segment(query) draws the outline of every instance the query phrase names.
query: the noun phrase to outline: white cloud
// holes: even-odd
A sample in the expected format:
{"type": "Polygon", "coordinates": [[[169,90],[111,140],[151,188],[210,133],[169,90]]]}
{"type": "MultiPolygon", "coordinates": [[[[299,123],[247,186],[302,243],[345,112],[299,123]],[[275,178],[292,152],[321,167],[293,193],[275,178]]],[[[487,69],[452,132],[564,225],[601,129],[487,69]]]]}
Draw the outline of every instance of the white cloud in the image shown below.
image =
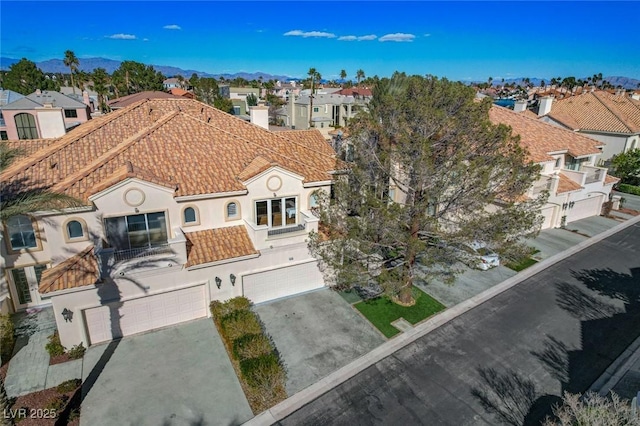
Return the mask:
{"type": "Polygon", "coordinates": [[[426,33],[425,35],[424,33],[424,37],[429,37],[432,35],[430,33],[426,33]]]}
{"type": "Polygon", "coordinates": [[[164,29],[171,30],[179,30],[183,29],[178,25],[174,24],[169,24],[171,25],[166,25],[162,28],[164,29]]]}
{"type": "Polygon", "coordinates": [[[294,30],[284,33],[284,36],[299,36],[305,38],[311,37],[322,38],[335,38],[336,36],[335,34],[321,31],[313,31],[305,32],[301,30],[294,30]]]}
{"type": "Polygon", "coordinates": [[[146,42],[150,40],[148,38],[144,38],[143,41],[146,42]]]}
{"type": "Polygon", "coordinates": [[[416,36],[412,34],[400,33],[394,33],[392,34],[387,34],[379,38],[380,43],[381,42],[391,41],[398,42],[412,42],[415,37],[416,36]]]}
{"type": "Polygon", "coordinates": [[[108,36],[107,37],[111,39],[128,40],[134,40],[138,38],[134,35],[130,34],[117,33],[119,34],[115,34],[108,36]]]}
{"type": "Polygon", "coordinates": [[[338,38],[338,40],[343,41],[363,41],[374,40],[378,37],[376,35],[370,34],[372,35],[358,36],[350,35],[346,36],[342,36],[338,38]]]}

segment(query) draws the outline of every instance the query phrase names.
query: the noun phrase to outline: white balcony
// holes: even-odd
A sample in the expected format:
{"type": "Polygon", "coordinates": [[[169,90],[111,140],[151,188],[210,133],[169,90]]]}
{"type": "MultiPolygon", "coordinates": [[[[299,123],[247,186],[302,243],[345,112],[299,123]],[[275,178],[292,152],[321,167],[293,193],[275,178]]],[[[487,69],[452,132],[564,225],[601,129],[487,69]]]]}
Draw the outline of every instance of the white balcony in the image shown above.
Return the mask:
{"type": "Polygon", "coordinates": [[[309,211],[300,211],[299,223],[285,226],[271,227],[267,225],[258,225],[245,219],[245,226],[252,241],[256,249],[260,250],[268,247],[285,245],[297,243],[305,241],[310,231],[317,232],[319,219],[309,211]]]}

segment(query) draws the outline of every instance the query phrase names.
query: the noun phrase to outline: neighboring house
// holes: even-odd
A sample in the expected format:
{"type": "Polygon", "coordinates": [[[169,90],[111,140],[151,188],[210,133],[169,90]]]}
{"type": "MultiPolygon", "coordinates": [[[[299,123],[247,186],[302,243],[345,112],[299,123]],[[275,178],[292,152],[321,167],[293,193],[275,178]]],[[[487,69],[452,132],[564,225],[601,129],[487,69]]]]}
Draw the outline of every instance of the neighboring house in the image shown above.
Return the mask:
{"type": "Polygon", "coordinates": [[[107,104],[111,110],[115,110],[127,107],[136,103],[142,100],[157,99],[163,99],[172,98],[174,99],[182,97],[173,94],[159,91],[145,91],[113,99],[107,102],[107,104]]]}
{"type": "Polygon", "coordinates": [[[372,98],[372,93],[371,89],[365,88],[345,88],[347,89],[342,89],[337,92],[337,94],[348,96],[353,96],[356,101],[360,101],[369,102],[372,98]]]}
{"type": "Polygon", "coordinates": [[[603,203],[607,202],[613,185],[618,179],[607,175],[607,168],[595,167],[604,144],[575,132],[545,123],[536,118],[521,114],[499,106],[493,106],[490,110],[490,119],[495,124],[503,123],[512,127],[514,134],[520,135],[520,144],[528,151],[530,160],[540,164],[542,168],[540,178],[529,191],[528,196],[535,197],[545,190],[549,190],[549,198],[541,213],[544,219],[542,229],[558,227],[582,218],[598,215],[601,213],[603,203]]]}
{"type": "Polygon", "coordinates": [[[165,90],[169,90],[175,88],[181,88],[182,86],[179,79],[175,77],[171,77],[164,80],[163,83],[165,90]]]}
{"type": "Polygon", "coordinates": [[[8,133],[6,129],[6,125],[2,111],[2,107],[19,99],[24,98],[24,95],[10,90],[0,90],[0,140],[8,140],[8,133]]]}
{"type": "Polygon", "coordinates": [[[222,97],[227,98],[233,101],[235,100],[239,100],[244,102],[244,109],[245,111],[249,109],[249,105],[247,101],[247,96],[252,94],[256,97],[256,101],[260,96],[260,89],[258,88],[245,87],[241,88],[235,87],[231,87],[227,85],[220,85],[219,88],[219,92],[222,97]]]}
{"type": "Polygon", "coordinates": [[[640,100],[635,99],[621,91],[614,93],[598,90],[559,99],[549,97],[541,98],[538,114],[543,121],[572,130],[604,143],[601,161],[608,161],[615,155],[640,147],[640,100]]]}
{"type": "Polygon", "coordinates": [[[181,88],[173,88],[169,90],[169,93],[175,96],[177,96],[189,99],[195,99],[195,97],[194,93],[188,91],[181,88]]]}
{"type": "Polygon", "coordinates": [[[280,81],[277,81],[274,87],[271,92],[275,95],[281,98],[286,101],[290,101],[289,100],[290,95],[297,96],[299,95],[302,88],[303,87],[294,80],[288,83],[284,83],[280,81]]]}
{"type": "Polygon", "coordinates": [[[90,106],[80,101],[64,95],[58,92],[37,90],[37,91],[0,107],[2,114],[3,121],[0,125],[0,130],[2,137],[10,140],[17,139],[34,139],[59,137],[75,127],[91,119],[90,106]]]}
{"type": "MultiPolygon", "coordinates": [[[[331,128],[337,126],[346,126],[348,120],[354,117],[357,112],[366,108],[366,101],[362,100],[357,100],[352,96],[348,96],[336,94],[316,94],[313,98],[313,115],[312,119],[313,127],[318,129],[331,128]]],[[[276,112],[276,120],[296,129],[306,130],[310,128],[309,124],[311,101],[309,96],[302,95],[295,100],[291,96],[287,106],[280,109],[276,112]]]]}
{"type": "MultiPolygon", "coordinates": [[[[318,220],[311,212],[317,190],[331,191],[332,172],[340,167],[330,146],[315,132],[271,132],[196,101],[176,98],[143,100],[97,119],[50,143],[35,147],[32,141],[23,141],[31,155],[13,164],[1,174],[5,194],[17,187],[25,191],[47,181],[51,190],[82,199],[86,207],[10,218],[3,226],[1,252],[0,300],[4,312],[52,304],[62,344],[68,348],[83,341],[84,346],[209,315],[209,302],[243,295],[258,303],[323,287],[323,277],[307,247],[308,232],[318,230],[318,220]]],[[[260,125],[267,126],[267,109],[258,107],[250,111],[260,125]]]]}
{"type": "MultiPolygon", "coordinates": [[[[98,109],[98,93],[90,89],[86,89],[83,91],[78,88],[75,88],[67,86],[60,87],[60,93],[61,93],[86,104],[89,105],[92,113],[98,109]]],[[[107,101],[109,97],[105,96],[105,101],[107,101]]],[[[87,85],[91,86],[92,82],[87,85]]]]}

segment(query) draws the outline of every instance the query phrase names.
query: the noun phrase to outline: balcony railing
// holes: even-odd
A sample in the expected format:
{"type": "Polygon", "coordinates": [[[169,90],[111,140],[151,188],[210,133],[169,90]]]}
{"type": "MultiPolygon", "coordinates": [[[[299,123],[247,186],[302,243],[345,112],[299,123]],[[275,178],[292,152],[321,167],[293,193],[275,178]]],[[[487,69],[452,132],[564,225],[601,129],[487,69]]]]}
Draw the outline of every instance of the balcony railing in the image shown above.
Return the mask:
{"type": "Polygon", "coordinates": [[[126,250],[122,250],[114,251],[113,254],[114,260],[117,262],[128,260],[136,258],[145,258],[158,255],[164,255],[173,254],[173,251],[168,243],[165,244],[149,247],[138,248],[126,250]]]}
{"type": "Polygon", "coordinates": [[[543,191],[549,191],[551,190],[552,180],[550,177],[545,177],[534,183],[534,184],[532,188],[532,196],[536,196],[540,195],[543,191]]]}
{"type": "Polygon", "coordinates": [[[595,167],[591,166],[583,166],[581,170],[586,173],[585,180],[585,184],[588,184],[598,182],[603,182],[606,176],[607,170],[606,168],[595,167]]]}

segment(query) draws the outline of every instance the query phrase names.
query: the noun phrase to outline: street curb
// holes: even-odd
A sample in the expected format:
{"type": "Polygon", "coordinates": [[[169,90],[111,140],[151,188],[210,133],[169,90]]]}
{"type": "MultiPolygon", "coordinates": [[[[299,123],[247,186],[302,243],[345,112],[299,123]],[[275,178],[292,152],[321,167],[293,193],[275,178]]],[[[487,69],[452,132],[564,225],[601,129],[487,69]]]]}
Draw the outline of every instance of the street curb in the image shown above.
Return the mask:
{"type": "Polygon", "coordinates": [[[640,357],[640,337],[638,337],[605,371],[591,386],[589,389],[590,392],[596,392],[602,396],[606,396],[618,383],[630,368],[640,357]]]}
{"type": "Polygon", "coordinates": [[[538,263],[495,286],[434,316],[410,330],[384,343],[380,346],[290,397],[280,403],[258,415],[244,424],[248,426],[263,426],[271,425],[283,419],[327,392],[353,377],[367,368],[387,357],[404,347],[472,309],[493,298],[523,281],[559,262],[614,234],[640,222],[640,215],[586,240],[562,252],[548,258],[538,263]]]}

